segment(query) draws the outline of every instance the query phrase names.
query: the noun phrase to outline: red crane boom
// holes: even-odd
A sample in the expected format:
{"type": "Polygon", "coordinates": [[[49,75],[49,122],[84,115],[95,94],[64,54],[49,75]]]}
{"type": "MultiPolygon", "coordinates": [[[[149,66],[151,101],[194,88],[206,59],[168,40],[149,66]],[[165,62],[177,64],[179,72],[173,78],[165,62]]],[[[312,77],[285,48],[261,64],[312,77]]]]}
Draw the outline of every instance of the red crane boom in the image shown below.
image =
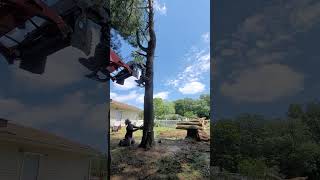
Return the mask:
{"type": "MultiPolygon", "coordinates": [[[[92,37],[91,27],[92,22],[102,27],[108,17],[106,12],[107,10],[102,6],[95,6],[91,1],[85,0],[61,0],[52,5],[49,5],[40,0],[8,0],[0,2],[0,52],[9,64],[13,64],[14,61],[21,60],[19,67],[32,73],[40,74],[44,73],[47,56],[64,48],[70,46],[76,47],[88,55],[90,54],[92,37]]],[[[126,64],[115,52],[110,49],[110,61],[107,66],[99,67],[99,71],[108,77],[103,79],[99,78],[96,71],[86,77],[101,81],[104,81],[110,78],[120,84],[123,84],[125,79],[131,76],[139,77],[137,76],[139,69],[143,71],[144,66],[139,66],[133,62],[126,64]]],[[[79,59],[81,64],[86,65],[84,61],[79,59]]]]}

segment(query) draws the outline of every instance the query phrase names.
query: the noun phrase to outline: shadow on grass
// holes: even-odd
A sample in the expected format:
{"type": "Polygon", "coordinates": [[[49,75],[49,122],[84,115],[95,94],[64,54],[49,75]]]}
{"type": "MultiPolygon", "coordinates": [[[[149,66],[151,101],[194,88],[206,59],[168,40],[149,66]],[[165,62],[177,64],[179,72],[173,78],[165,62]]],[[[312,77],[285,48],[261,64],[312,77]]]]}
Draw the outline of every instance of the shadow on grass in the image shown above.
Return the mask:
{"type": "Polygon", "coordinates": [[[161,157],[162,153],[160,152],[154,152],[153,149],[146,151],[136,146],[134,147],[121,147],[117,148],[112,152],[111,167],[112,177],[120,179],[125,179],[129,178],[136,179],[180,179],[177,177],[177,173],[181,172],[181,166],[177,161],[172,161],[172,157],[167,156],[161,157]]]}
{"type": "Polygon", "coordinates": [[[173,179],[171,180],[180,179],[190,179],[194,180],[201,179],[209,179],[209,143],[195,142],[189,140],[179,139],[186,137],[181,131],[177,131],[170,129],[163,129],[158,128],[156,136],[162,140],[160,144],[156,139],[156,146],[148,151],[137,147],[139,143],[139,134],[135,134],[135,138],[138,143],[133,147],[119,147],[118,143],[124,134],[122,131],[113,134],[110,142],[111,148],[111,175],[113,180],[129,179],[173,179]]]}

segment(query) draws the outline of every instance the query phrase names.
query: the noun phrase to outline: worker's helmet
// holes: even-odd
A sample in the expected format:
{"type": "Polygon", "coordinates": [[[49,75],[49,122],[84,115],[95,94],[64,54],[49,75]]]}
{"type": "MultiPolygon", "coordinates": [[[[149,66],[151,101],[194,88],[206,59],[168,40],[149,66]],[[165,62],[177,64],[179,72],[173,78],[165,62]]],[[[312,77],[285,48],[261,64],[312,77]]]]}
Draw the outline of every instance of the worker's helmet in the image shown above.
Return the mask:
{"type": "Polygon", "coordinates": [[[125,122],[126,125],[132,122],[128,119],[126,119],[125,122]]]}

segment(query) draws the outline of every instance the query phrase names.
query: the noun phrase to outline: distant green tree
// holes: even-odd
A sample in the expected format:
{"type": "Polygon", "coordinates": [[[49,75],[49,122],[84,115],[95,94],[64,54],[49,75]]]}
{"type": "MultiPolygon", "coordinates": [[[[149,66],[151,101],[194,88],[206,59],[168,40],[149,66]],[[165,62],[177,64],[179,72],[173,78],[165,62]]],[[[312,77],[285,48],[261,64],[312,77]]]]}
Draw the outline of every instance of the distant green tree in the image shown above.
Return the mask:
{"type": "Polygon", "coordinates": [[[174,103],[165,101],[163,99],[159,98],[154,98],[154,109],[155,117],[158,119],[166,119],[167,116],[175,114],[175,112],[174,103]]]}
{"type": "Polygon", "coordinates": [[[199,99],[194,102],[194,108],[193,106],[194,112],[197,116],[198,117],[202,117],[200,118],[205,117],[207,119],[211,118],[210,117],[210,96],[208,95],[201,95],[199,99]]]}
{"type": "Polygon", "coordinates": [[[195,102],[193,99],[189,98],[186,98],[177,100],[174,102],[175,106],[175,112],[180,115],[183,116],[184,116],[186,112],[193,112],[193,114],[195,114],[194,110],[195,102]]]}
{"type": "Polygon", "coordinates": [[[238,169],[238,161],[239,161],[241,157],[240,150],[240,131],[239,127],[234,121],[225,119],[225,120],[218,120],[212,129],[211,134],[213,144],[211,146],[211,157],[213,161],[213,166],[217,166],[228,171],[236,173],[238,169]]]}
{"type": "Polygon", "coordinates": [[[246,176],[253,178],[259,178],[263,177],[265,172],[266,172],[267,168],[267,167],[264,161],[263,160],[248,158],[249,159],[244,159],[240,161],[239,160],[238,167],[239,173],[246,176]]]}
{"type": "Polygon", "coordinates": [[[169,114],[165,116],[165,119],[174,120],[180,120],[184,119],[183,116],[181,116],[177,114],[169,114]]]}
{"type": "Polygon", "coordinates": [[[318,102],[311,102],[313,103],[308,103],[306,109],[304,120],[304,121],[308,126],[312,134],[313,138],[316,142],[320,143],[320,103],[318,102]]]}
{"type": "Polygon", "coordinates": [[[267,119],[261,116],[256,115],[246,114],[228,120],[217,120],[215,124],[211,129],[212,138],[211,151],[211,156],[215,160],[212,165],[220,167],[228,171],[239,173],[253,177],[261,175],[263,168],[269,172],[271,171],[286,178],[301,176],[307,176],[311,179],[318,179],[320,176],[320,149],[318,129],[318,120],[320,113],[320,105],[316,103],[308,103],[305,113],[300,105],[291,105],[288,109],[288,117],[281,119],[267,119]]]}
{"type": "Polygon", "coordinates": [[[320,152],[319,145],[315,144],[316,143],[309,142],[305,143],[301,142],[298,146],[296,146],[294,150],[286,155],[282,160],[283,165],[283,172],[291,177],[304,176],[308,176],[312,179],[311,177],[320,177],[320,165],[319,167],[320,159],[320,152]]]}
{"type": "Polygon", "coordinates": [[[235,118],[236,123],[239,127],[240,131],[241,152],[242,156],[256,158],[258,158],[260,154],[262,149],[260,145],[259,144],[260,139],[263,138],[263,131],[262,129],[264,120],[263,117],[256,115],[244,114],[235,118]]]}
{"type": "Polygon", "coordinates": [[[188,111],[184,113],[184,117],[191,118],[195,118],[198,116],[196,115],[191,111],[188,111]]]}
{"type": "Polygon", "coordinates": [[[162,118],[165,113],[164,114],[165,109],[163,100],[160,98],[154,98],[153,102],[154,104],[154,112],[155,118],[160,119],[162,118]]]}
{"type": "Polygon", "coordinates": [[[173,102],[164,101],[164,106],[165,112],[164,116],[169,115],[175,114],[175,107],[173,102]]]}
{"type": "Polygon", "coordinates": [[[205,101],[207,105],[210,105],[210,95],[208,94],[204,94],[199,96],[201,97],[198,99],[205,101]]]}
{"type": "Polygon", "coordinates": [[[302,118],[304,114],[303,110],[302,105],[298,104],[290,104],[288,109],[287,116],[290,118],[302,118]]]}

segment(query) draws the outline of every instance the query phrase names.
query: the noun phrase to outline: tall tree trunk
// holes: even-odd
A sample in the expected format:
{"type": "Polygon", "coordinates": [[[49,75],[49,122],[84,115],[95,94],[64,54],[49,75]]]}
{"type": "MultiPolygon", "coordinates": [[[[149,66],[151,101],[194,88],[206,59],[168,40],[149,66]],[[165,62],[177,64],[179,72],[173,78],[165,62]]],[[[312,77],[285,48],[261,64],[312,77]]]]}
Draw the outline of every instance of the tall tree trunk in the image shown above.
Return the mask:
{"type": "Polygon", "coordinates": [[[145,86],[144,107],[144,125],[142,141],[141,142],[140,147],[147,148],[145,149],[151,148],[154,144],[154,133],[153,129],[154,125],[154,118],[153,97],[153,67],[154,57],[156,45],[156,37],[154,29],[154,17],[153,4],[153,0],[148,0],[148,27],[150,39],[149,38],[148,45],[146,55],[146,79],[145,86]]]}

